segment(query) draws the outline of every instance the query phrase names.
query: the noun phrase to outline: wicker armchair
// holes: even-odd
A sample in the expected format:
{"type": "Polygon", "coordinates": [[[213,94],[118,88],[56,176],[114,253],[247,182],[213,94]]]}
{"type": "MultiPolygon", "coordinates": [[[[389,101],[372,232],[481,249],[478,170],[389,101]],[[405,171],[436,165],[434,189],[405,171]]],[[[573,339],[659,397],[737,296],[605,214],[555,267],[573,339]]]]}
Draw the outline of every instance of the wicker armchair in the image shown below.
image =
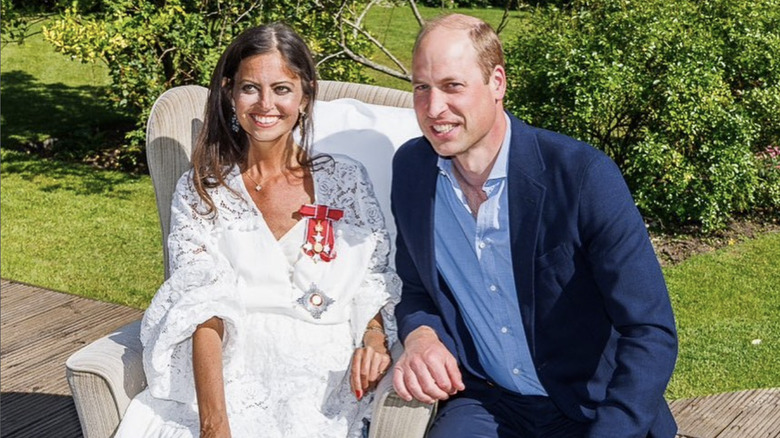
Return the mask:
{"type": "MultiPolygon", "coordinates": [[[[66,363],[67,376],[85,438],[109,437],[113,435],[131,399],[147,386],[142,364],[142,348],[139,338],[140,321],[136,321],[86,346],[71,356],[66,363]]],[[[147,130],[147,159],[154,186],[163,239],[165,277],[169,277],[167,242],[169,229],[171,200],[178,178],[189,169],[192,146],[202,126],[202,117],[208,89],[198,86],[175,87],[161,95],[152,109],[147,130]]],[[[378,386],[370,438],[410,438],[423,437],[435,407],[416,402],[404,402],[392,390],[392,373],[388,373],[378,386]]],[[[321,80],[317,100],[326,101],[343,98],[352,98],[370,104],[404,108],[412,107],[411,93],[374,86],[321,80]]],[[[392,353],[396,359],[402,350],[397,344],[392,353]]],[[[384,205],[382,210],[389,211],[389,206],[384,205]]],[[[389,168],[389,161],[382,164],[389,168]]]]}

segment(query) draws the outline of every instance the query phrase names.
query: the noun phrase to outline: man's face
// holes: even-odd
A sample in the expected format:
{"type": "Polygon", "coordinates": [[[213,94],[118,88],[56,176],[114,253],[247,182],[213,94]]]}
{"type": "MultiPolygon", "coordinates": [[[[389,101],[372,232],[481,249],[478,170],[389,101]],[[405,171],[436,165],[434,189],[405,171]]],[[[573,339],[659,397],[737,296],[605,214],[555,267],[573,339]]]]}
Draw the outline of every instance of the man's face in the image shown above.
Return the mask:
{"type": "Polygon", "coordinates": [[[502,67],[495,66],[486,84],[477,59],[477,53],[466,31],[440,27],[433,30],[424,37],[413,57],[412,66],[412,76],[415,112],[422,131],[439,155],[449,157],[458,156],[482,147],[497,147],[503,139],[504,131],[502,99],[505,92],[505,74],[502,67]]]}

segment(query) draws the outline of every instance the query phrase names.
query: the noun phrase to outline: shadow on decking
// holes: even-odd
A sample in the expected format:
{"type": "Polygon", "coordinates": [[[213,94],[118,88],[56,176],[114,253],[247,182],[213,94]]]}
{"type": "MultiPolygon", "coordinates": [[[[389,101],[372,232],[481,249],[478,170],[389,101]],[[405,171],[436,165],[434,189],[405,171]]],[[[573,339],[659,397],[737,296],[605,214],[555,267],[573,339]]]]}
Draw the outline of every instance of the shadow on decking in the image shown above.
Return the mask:
{"type": "Polygon", "coordinates": [[[81,437],[82,435],[76,410],[71,396],[51,394],[11,392],[1,392],[0,397],[0,410],[1,436],[5,438],[20,437],[81,437]]]}
{"type": "MultiPolygon", "coordinates": [[[[9,281],[3,279],[0,283],[2,310],[0,318],[2,342],[0,350],[0,424],[0,437],[5,438],[66,438],[82,436],[76,409],[65,378],[65,362],[69,356],[83,346],[141,317],[142,311],[92,300],[9,281]]],[[[670,406],[679,426],[679,438],[780,438],[780,388],[748,390],[673,401],[670,406]]]]}

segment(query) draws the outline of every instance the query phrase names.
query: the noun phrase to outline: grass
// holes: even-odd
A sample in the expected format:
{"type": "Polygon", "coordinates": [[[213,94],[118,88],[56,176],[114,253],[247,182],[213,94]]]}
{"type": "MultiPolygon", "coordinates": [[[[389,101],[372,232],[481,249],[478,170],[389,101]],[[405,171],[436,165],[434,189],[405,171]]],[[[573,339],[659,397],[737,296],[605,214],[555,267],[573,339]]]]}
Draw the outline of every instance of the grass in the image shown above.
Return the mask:
{"type": "Polygon", "coordinates": [[[75,62],[58,53],[41,38],[40,23],[32,28],[33,34],[22,45],[6,44],[0,53],[0,92],[2,96],[2,112],[0,116],[2,151],[0,173],[0,235],[2,239],[0,270],[2,277],[110,302],[144,308],[163,279],[161,241],[152,186],[149,176],[133,176],[118,172],[98,171],[84,165],[69,164],[12,150],[28,150],[45,156],[74,157],[90,153],[104,138],[106,127],[128,123],[127,119],[117,114],[102,97],[111,81],[104,65],[75,62]],[[62,150],[58,155],[46,147],[62,150]]]}
{"type": "MultiPolygon", "coordinates": [[[[37,34],[23,46],[6,45],[1,52],[2,124],[0,235],[2,239],[0,275],[6,278],[102,300],[144,309],[163,279],[161,240],[152,186],[149,177],[99,170],[9,150],[8,147],[64,135],[73,130],[83,130],[87,140],[94,138],[95,125],[119,123],[124,119],[111,111],[100,99],[108,80],[103,66],[78,64],[54,52],[37,34]]],[[[689,259],[682,264],[664,269],[677,318],[680,340],[680,357],[667,394],[670,400],[740,389],[780,386],[780,369],[774,365],[780,354],[780,282],[780,234],[766,234],[759,238],[689,259]],[[763,341],[756,346],[752,342],[755,338],[763,341]]],[[[417,25],[407,7],[401,8],[374,8],[368,18],[369,28],[408,63],[417,25]]],[[[496,24],[501,18],[501,10],[465,10],[496,24]]],[[[503,38],[525,30],[521,16],[515,15],[503,38]]],[[[379,84],[408,90],[408,83],[378,76],[374,79],[379,84]]],[[[438,9],[422,8],[426,18],[439,13],[438,9]]]]}
{"type": "Polygon", "coordinates": [[[711,253],[695,256],[677,266],[666,269],[665,274],[676,315],[680,342],[680,352],[675,374],[668,390],[669,398],[681,398],[749,388],[780,387],[780,369],[777,365],[777,359],[780,355],[780,271],[780,233],[773,233],[711,253]],[[762,340],[756,346],[753,340],[762,340]]]}
{"type": "Polygon", "coordinates": [[[23,45],[6,44],[0,52],[0,92],[2,96],[2,106],[0,140],[4,148],[25,149],[77,160],[99,149],[117,130],[123,131],[132,125],[132,121],[114,111],[105,97],[110,80],[107,68],[101,64],[82,64],[54,51],[52,46],[44,41],[40,32],[41,22],[32,27],[33,35],[27,39],[23,45]]]}
{"type": "MultiPolygon", "coordinates": [[[[411,63],[411,53],[414,41],[419,27],[409,6],[396,7],[374,6],[366,17],[366,27],[371,30],[375,37],[383,44],[409,69],[411,63]]],[[[444,13],[456,12],[479,17],[495,27],[500,23],[503,15],[503,9],[443,9],[427,7],[419,7],[420,13],[426,20],[444,13]]],[[[367,76],[377,85],[406,90],[411,90],[411,84],[403,80],[394,78],[373,70],[366,69],[367,76]]],[[[525,13],[514,11],[509,15],[509,22],[501,34],[502,41],[506,42],[514,36],[527,28],[524,19],[525,13]]],[[[372,60],[393,67],[392,61],[378,50],[372,60]]]]}
{"type": "Polygon", "coordinates": [[[149,176],[132,176],[121,172],[99,171],[84,165],[37,159],[16,151],[2,150],[1,157],[2,189],[0,193],[0,234],[2,238],[2,253],[0,257],[0,273],[2,277],[106,301],[144,309],[163,280],[162,248],[154,193],[149,176]]]}

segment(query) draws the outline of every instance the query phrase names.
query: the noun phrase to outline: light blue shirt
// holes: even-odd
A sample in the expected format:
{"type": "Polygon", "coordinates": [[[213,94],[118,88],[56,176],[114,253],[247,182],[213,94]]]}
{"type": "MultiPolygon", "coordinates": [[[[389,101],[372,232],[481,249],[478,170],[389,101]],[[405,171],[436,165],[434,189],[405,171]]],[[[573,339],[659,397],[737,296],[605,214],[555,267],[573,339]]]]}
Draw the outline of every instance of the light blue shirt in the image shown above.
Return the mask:
{"type": "Polygon", "coordinates": [[[507,170],[511,124],[507,116],[507,130],[497,158],[483,189],[488,198],[480,207],[475,220],[453,171],[451,159],[440,158],[438,162],[440,173],[436,188],[435,217],[435,250],[437,267],[452,291],[475,343],[480,362],[491,380],[503,388],[527,395],[547,395],[539,380],[534,367],[523,326],[514,279],[510,243],[507,186],[507,170]]]}

